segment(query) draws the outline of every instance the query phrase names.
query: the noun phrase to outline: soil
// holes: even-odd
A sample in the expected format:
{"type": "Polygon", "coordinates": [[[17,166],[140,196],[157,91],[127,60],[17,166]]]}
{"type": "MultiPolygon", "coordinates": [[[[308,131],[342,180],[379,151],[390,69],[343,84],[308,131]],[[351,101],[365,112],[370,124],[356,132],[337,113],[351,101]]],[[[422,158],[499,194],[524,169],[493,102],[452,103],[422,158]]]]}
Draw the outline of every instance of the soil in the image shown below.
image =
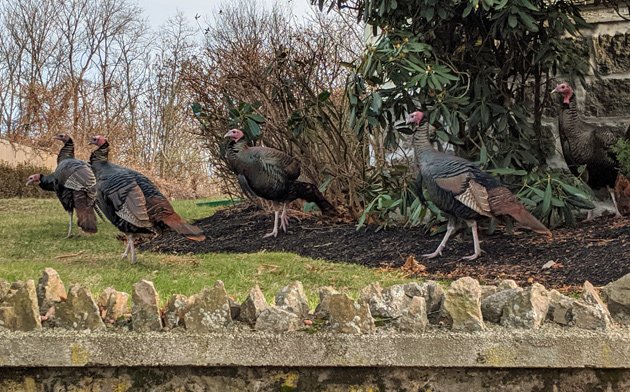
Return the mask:
{"type": "Polygon", "coordinates": [[[420,228],[399,227],[378,231],[373,228],[356,230],[355,224],[326,220],[318,216],[291,211],[288,233],[281,233],[275,238],[261,238],[273,228],[273,215],[250,205],[224,209],[196,222],[205,232],[208,239],[203,242],[192,242],[170,231],[144,244],[140,248],[159,252],[183,254],[192,253],[225,252],[244,253],[264,251],[281,251],[337,262],[355,263],[382,269],[399,269],[409,275],[416,275],[429,279],[456,279],[463,276],[470,276],[490,285],[504,279],[513,279],[520,284],[538,282],[548,287],[569,290],[587,280],[596,285],[604,285],[630,272],[630,218],[601,217],[589,222],[578,223],[576,227],[553,230],[554,239],[517,229],[510,235],[501,227],[490,236],[485,230],[479,230],[483,256],[473,262],[460,259],[474,251],[470,230],[463,228],[449,242],[443,252],[443,256],[433,259],[424,259],[420,255],[434,251],[444,234],[428,235],[420,228]]]}

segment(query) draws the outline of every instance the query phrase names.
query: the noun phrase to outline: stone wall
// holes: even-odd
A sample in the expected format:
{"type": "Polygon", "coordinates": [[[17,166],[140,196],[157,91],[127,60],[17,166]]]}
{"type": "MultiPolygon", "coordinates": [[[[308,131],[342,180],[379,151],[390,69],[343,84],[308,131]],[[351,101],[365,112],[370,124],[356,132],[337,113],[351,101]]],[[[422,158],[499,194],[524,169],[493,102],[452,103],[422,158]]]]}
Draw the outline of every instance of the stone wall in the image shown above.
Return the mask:
{"type": "Polygon", "coordinates": [[[578,298],[567,296],[536,283],[522,288],[508,279],[496,285],[483,285],[471,278],[462,278],[447,286],[430,281],[381,288],[377,283],[366,286],[355,300],[329,286],[319,289],[319,305],[310,309],[301,282],[292,282],[278,292],[270,305],[258,287],[252,288],[243,303],[233,301],[220,280],[193,296],[174,295],[162,302],[153,283],[143,280],[134,285],[131,295],[108,288],[96,298],[83,286],[74,283],[67,291],[59,275],[47,267],[36,285],[34,281],[8,283],[0,279],[0,391],[35,390],[39,391],[216,390],[288,391],[293,390],[384,390],[458,391],[466,384],[469,390],[523,391],[564,390],[630,390],[630,274],[598,290],[586,281],[578,298]]]}

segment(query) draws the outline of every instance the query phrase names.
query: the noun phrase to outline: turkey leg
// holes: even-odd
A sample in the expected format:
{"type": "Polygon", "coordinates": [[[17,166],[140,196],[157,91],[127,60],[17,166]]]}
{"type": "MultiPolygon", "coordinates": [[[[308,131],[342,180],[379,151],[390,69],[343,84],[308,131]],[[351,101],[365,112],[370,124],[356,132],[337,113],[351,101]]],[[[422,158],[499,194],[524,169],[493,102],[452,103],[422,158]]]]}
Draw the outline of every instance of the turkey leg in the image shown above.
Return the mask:
{"type": "Polygon", "coordinates": [[[479,241],[478,237],[477,222],[475,221],[466,221],[470,228],[471,227],[474,245],[474,254],[473,254],[469,256],[462,257],[462,260],[466,260],[471,261],[476,259],[480,256],[482,251],[481,250],[479,241]]]}
{"type": "Polygon", "coordinates": [[[73,211],[69,211],[68,213],[69,215],[69,219],[67,237],[65,238],[69,238],[72,237],[73,216],[73,211]]]}
{"type": "Polygon", "coordinates": [[[429,259],[431,259],[442,255],[442,251],[446,244],[449,238],[455,230],[455,220],[452,218],[450,216],[447,225],[447,230],[441,242],[436,250],[432,253],[427,254],[423,254],[422,257],[429,259]]]}
{"type": "Polygon", "coordinates": [[[127,241],[127,245],[125,250],[121,258],[123,259],[127,258],[128,254],[130,253],[131,264],[133,264],[136,262],[136,258],[134,242],[134,238],[133,234],[126,234],[127,241]]]}
{"type": "Polygon", "coordinates": [[[279,215],[280,215],[278,211],[276,209],[274,212],[274,226],[273,231],[264,235],[263,238],[267,238],[273,236],[273,237],[277,237],[278,231],[279,215]]]}
{"type": "Polygon", "coordinates": [[[289,219],[288,221],[287,210],[287,203],[283,203],[283,207],[282,212],[280,218],[280,222],[283,232],[286,232],[288,227],[289,219]]]}
{"type": "Polygon", "coordinates": [[[615,195],[614,191],[615,190],[607,186],[608,191],[610,195],[614,206],[615,212],[615,216],[618,218],[622,218],[623,216],[620,212],[618,208],[618,206],[615,195]]]}

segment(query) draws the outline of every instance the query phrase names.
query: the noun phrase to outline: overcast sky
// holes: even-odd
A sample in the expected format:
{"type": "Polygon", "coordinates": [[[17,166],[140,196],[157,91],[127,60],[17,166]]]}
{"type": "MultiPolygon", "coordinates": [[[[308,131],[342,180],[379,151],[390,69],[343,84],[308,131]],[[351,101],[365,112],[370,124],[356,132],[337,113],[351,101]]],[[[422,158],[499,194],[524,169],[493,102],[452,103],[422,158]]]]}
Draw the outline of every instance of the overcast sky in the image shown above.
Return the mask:
{"type": "MultiPolygon", "coordinates": [[[[144,8],[144,14],[152,27],[157,28],[177,13],[179,9],[194,27],[194,18],[197,13],[201,16],[210,15],[214,9],[225,2],[224,0],[136,0],[140,7],[144,8]]],[[[254,0],[263,7],[270,8],[277,2],[281,5],[292,8],[294,14],[298,17],[304,17],[309,11],[310,5],[309,0],[254,0]]]]}

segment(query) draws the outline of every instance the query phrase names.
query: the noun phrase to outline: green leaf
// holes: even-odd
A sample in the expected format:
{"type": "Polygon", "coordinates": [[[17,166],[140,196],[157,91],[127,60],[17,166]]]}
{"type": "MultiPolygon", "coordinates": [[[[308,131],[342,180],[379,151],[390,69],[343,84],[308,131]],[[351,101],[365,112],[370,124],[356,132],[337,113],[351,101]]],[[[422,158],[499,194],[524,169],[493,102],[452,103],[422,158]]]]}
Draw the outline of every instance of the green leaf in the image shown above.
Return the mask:
{"type": "Polygon", "coordinates": [[[552,192],[551,182],[549,181],[547,184],[544,194],[542,206],[542,215],[546,215],[549,210],[550,206],[551,206],[552,192]]]}
{"type": "Polygon", "coordinates": [[[502,175],[510,175],[523,176],[527,175],[527,171],[523,170],[519,170],[514,168],[508,167],[504,167],[506,168],[498,168],[487,170],[489,172],[493,174],[502,175]]]}
{"type": "Polygon", "coordinates": [[[536,24],[534,19],[529,15],[523,12],[519,11],[518,13],[519,17],[529,31],[534,32],[538,32],[539,30],[537,25],[536,24]]]}
{"type": "Polygon", "coordinates": [[[509,15],[508,20],[508,25],[512,28],[516,28],[517,24],[518,24],[517,17],[514,15],[509,15]]]}
{"type": "Polygon", "coordinates": [[[533,4],[528,0],[520,0],[523,6],[529,9],[530,10],[535,11],[539,11],[539,8],[533,4]]]}

